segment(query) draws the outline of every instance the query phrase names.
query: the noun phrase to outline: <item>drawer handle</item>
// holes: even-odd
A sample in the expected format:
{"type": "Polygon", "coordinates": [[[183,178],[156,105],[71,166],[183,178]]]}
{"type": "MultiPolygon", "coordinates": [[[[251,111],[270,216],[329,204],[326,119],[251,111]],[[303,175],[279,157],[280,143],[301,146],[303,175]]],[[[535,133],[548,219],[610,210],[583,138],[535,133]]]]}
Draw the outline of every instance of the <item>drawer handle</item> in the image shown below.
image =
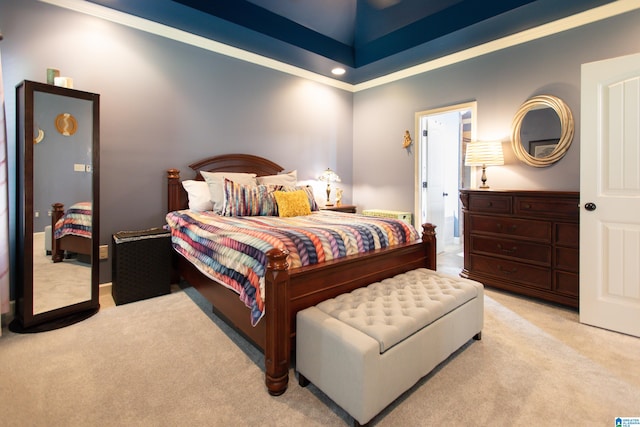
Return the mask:
{"type": "Polygon", "coordinates": [[[504,247],[500,244],[497,244],[498,249],[505,253],[507,253],[511,254],[517,252],[518,247],[516,246],[514,246],[510,249],[502,248],[504,247]]]}
{"type": "Polygon", "coordinates": [[[497,267],[500,272],[507,274],[513,274],[517,272],[517,268],[515,268],[511,270],[504,269],[501,265],[498,265],[497,267]]]}
{"type": "Polygon", "coordinates": [[[531,205],[527,203],[526,203],[523,205],[524,209],[530,209],[531,207],[531,205]]]}
{"type": "MultiPolygon", "coordinates": [[[[506,228],[508,232],[512,232],[516,231],[517,227],[518,226],[514,224],[506,228]]],[[[496,223],[496,225],[497,229],[501,231],[502,229],[502,223],[496,223]]]]}
{"type": "Polygon", "coordinates": [[[493,205],[493,204],[490,200],[487,204],[487,207],[492,207],[493,205]]]}

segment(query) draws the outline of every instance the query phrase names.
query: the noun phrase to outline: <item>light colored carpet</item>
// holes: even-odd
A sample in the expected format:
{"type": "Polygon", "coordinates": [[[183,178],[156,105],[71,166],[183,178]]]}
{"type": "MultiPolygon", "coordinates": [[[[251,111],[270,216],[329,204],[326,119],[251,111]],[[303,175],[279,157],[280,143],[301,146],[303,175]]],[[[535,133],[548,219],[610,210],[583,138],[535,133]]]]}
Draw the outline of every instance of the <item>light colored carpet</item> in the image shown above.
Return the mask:
{"type": "Polygon", "coordinates": [[[91,300],[91,265],[81,262],[77,259],[66,259],[58,263],[53,263],[51,255],[46,254],[44,242],[45,232],[34,233],[33,244],[33,264],[34,314],[40,313],[86,301],[91,300]]]}
{"type": "MultiPolygon", "coordinates": [[[[291,373],[289,390],[280,397],[270,397],[264,387],[261,354],[201,308],[207,305],[192,288],[169,295],[107,309],[82,322],[62,329],[38,334],[15,335],[5,329],[0,340],[0,426],[258,426],[338,426],[351,424],[352,419],[314,387],[300,388],[291,373]]],[[[470,342],[372,421],[375,426],[428,426],[461,425],[485,426],[557,425],[610,426],[616,416],[640,416],[640,339],[634,338],[579,324],[575,312],[487,290],[483,340],[470,342]]]]}

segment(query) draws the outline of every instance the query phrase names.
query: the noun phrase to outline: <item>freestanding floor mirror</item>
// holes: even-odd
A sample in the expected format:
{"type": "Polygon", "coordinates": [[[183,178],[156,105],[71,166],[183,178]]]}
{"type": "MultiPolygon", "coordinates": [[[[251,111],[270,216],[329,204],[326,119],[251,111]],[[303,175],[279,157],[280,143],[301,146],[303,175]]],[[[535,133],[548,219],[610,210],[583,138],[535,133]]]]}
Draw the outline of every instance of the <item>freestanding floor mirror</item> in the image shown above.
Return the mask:
{"type": "Polygon", "coordinates": [[[99,95],[92,93],[25,80],[16,87],[16,135],[17,139],[16,180],[17,233],[16,240],[16,317],[9,328],[16,332],[35,332],[53,329],[83,320],[99,310],[98,240],[99,236],[99,95]]]}

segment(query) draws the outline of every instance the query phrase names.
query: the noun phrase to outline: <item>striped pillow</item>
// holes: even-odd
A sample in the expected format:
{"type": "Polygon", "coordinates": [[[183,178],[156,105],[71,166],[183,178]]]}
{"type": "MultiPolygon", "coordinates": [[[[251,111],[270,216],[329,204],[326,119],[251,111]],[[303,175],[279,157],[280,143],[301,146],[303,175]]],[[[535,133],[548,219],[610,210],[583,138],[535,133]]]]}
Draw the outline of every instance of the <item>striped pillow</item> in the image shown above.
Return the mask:
{"type": "Polygon", "coordinates": [[[273,216],[277,215],[277,208],[276,201],[273,195],[273,189],[268,186],[264,185],[251,186],[238,184],[225,178],[224,183],[224,204],[222,214],[224,216],[273,216]]]}

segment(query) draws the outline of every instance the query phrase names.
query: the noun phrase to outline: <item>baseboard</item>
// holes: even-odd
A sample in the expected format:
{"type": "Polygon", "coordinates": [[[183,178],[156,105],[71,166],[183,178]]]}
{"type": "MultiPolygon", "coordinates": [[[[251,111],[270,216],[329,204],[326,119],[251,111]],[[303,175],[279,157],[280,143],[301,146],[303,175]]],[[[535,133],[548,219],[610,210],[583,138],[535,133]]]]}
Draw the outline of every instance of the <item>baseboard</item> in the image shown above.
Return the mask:
{"type": "Polygon", "coordinates": [[[8,312],[1,315],[0,322],[1,327],[3,328],[7,326],[14,320],[15,316],[15,302],[16,301],[12,300],[9,303],[9,310],[8,312]]]}
{"type": "Polygon", "coordinates": [[[107,295],[111,295],[112,289],[112,283],[110,282],[106,283],[99,284],[99,294],[100,296],[107,295]]]}

